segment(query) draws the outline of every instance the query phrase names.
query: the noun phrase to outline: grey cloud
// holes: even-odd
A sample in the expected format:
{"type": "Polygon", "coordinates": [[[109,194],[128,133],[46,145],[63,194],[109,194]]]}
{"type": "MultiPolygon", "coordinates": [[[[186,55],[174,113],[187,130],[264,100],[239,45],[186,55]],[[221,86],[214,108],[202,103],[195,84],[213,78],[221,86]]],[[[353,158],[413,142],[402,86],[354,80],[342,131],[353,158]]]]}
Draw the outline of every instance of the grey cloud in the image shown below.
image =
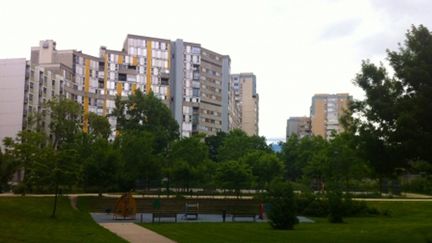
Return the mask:
{"type": "Polygon", "coordinates": [[[370,0],[371,4],[375,7],[387,11],[391,15],[396,17],[406,15],[416,15],[416,16],[420,15],[429,16],[429,13],[432,6],[432,2],[429,0],[370,0]]]}
{"type": "Polygon", "coordinates": [[[357,18],[353,18],[355,19],[348,19],[334,23],[330,26],[324,31],[322,32],[321,37],[323,39],[332,39],[344,37],[349,35],[352,34],[361,23],[361,19],[357,18]]]}
{"type": "Polygon", "coordinates": [[[432,28],[432,18],[430,17],[431,13],[432,5],[432,1],[428,0],[370,0],[370,2],[374,8],[382,11],[389,16],[392,21],[401,23],[405,24],[413,24],[415,25],[422,24],[428,27],[428,28],[432,28]]]}
{"type": "Polygon", "coordinates": [[[393,32],[387,31],[389,32],[383,32],[368,36],[358,41],[356,44],[358,47],[359,56],[363,59],[366,59],[376,55],[386,54],[385,53],[387,49],[392,50],[397,50],[398,46],[397,47],[398,42],[402,42],[403,38],[404,38],[403,31],[397,32],[393,32]]]}
{"type": "Polygon", "coordinates": [[[398,43],[404,43],[406,31],[412,27],[409,26],[422,24],[432,30],[432,18],[430,18],[430,9],[432,9],[432,1],[428,0],[370,0],[370,2],[375,9],[381,14],[386,15],[390,20],[382,31],[365,37],[357,42],[356,45],[358,46],[359,54],[363,58],[367,58],[376,55],[385,54],[386,49],[393,50],[398,50],[398,43]]]}

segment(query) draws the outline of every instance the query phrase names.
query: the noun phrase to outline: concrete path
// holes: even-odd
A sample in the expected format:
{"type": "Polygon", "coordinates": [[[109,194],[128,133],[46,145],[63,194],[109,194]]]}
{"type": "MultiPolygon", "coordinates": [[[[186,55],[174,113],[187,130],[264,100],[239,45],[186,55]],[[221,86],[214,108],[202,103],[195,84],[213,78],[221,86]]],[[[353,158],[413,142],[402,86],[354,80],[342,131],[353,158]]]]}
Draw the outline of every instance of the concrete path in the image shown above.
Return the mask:
{"type": "MultiPolygon", "coordinates": [[[[94,221],[100,224],[103,223],[152,223],[152,213],[137,213],[135,219],[113,219],[113,214],[101,213],[90,213],[90,214],[94,221]]],[[[205,222],[222,223],[223,221],[221,214],[199,214],[197,219],[188,219],[184,217],[184,214],[178,212],[177,217],[177,223],[201,223],[205,222]]],[[[251,217],[235,218],[235,222],[249,222],[262,223],[266,223],[269,221],[266,219],[262,219],[256,218],[254,222],[251,217]]],[[[171,223],[175,222],[174,218],[163,218],[161,219],[156,219],[155,223],[156,222],[171,223]]],[[[299,222],[302,223],[313,223],[314,221],[308,218],[302,216],[298,216],[299,222]]],[[[232,222],[232,215],[227,213],[226,218],[226,222],[232,222]]]]}
{"type": "Polygon", "coordinates": [[[133,223],[100,223],[100,225],[126,240],[133,243],[175,243],[175,242],[165,237],[147,229],[143,227],[137,225],[133,223]]]}
{"type": "Polygon", "coordinates": [[[76,210],[78,210],[77,205],[77,201],[78,197],[76,196],[71,195],[70,197],[69,195],[70,203],[71,203],[71,207],[76,210]]]}
{"type": "MultiPolygon", "coordinates": [[[[377,201],[432,201],[432,195],[427,195],[415,193],[402,193],[402,197],[386,198],[387,197],[375,198],[356,198],[353,200],[377,201]]],[[[185,196],[187,198],[192,198],[203,199],[207,198],[212,199],[223,199],[236,198],[233,196],[185,196]]],[[[92,197],[100,195],[96,193],[73,193],[69,194],[62,194],[62,196],[70,196],[83,197],[87,196],[92,197]]],[[[133,195],[134,198],[159,198],[157,197],[165,198],[165,195],[157,196],[159,195],[143,195],[137,194],[139,195],[133,195]]],[[[53,197],[55,194],[27,194],[24,196],[33,197],[53,197]]],[[[22,194],[4,193],[0,193],[0,197],[22,197],[22,194]]],[[[122,195],[119,192],[119,194],[103,193],[101,196],[109,198],[118,198],[122,195]]],[[[252,196],[242,196],[241,199],[252,199],[252,196]]]]}

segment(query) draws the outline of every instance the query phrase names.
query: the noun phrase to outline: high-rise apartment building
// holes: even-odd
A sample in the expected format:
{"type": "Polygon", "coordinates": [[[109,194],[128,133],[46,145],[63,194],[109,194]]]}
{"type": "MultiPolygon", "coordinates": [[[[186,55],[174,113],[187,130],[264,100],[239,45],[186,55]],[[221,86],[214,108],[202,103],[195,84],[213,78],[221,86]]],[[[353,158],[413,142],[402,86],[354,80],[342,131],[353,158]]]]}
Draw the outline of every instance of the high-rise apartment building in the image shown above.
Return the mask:
{"type": "MultiPolygon", "coordinates": [[[[64,97],[75,101],[81,104],[83,108],[83,130],[88,131],[88,113],[93,112],[99,115],[106,115],[111,113],[115,107],[115,97],[118,95],[126,98],[138,89],[147,94],[151,92],[170,108],[180,127],[181,136],[190,136],[196,133],[215,134],[219,131],[228,131],[230,112],[229,106],[231,98],[229,94],[230,72],[230,57],[207,49],[196,43],[183,42],[179,39],[175,41],[135,35],[128,35],[125,40],[121,51],[113,50],[101,47],[99,51],[99,56],[88,55],[76,50],[57,50],[55,41],[49,40],[41,41],[38,47],[32,47],[30,60],[26,62],[23,58],[18,62],[11,59],[0,62],[4,69],[9,71],[0,71],[0,78],[3,88],[13,84],[20,95],[14,95],[14,104],[21,104],[21,113],[15,113],[14,122],[2,119],[0,136],[13,136],[23,128],[29,127],[34,124],[29,122],[30,114],[37,112],[43,116],[39,125],[48,130],[50,116],[45,104],[54,97],[64,97]],[[2,132],[9,123],[14,124],[17,128],[7,132],[2,132]],[[6,81],[11,79],[10,75],[14,76],[13,82],[6,81]]],[[[110,117],[109,121],[114,135],[116,122],[114,117],[110,117]]],[[[253,83],[249,90],[255,94],[257,103],[254,78],[253,83]]],[[[7,101],[0,103],[0,111],[5,110],[7,101]]]]}
{"type": "Polygon", "coordinates": [[[24,81],[26,77],[26,59],[0,59],[0,131],[0,148],[4,137],[14,137],[22,129],[22,125],[24,110],[23,111],[24,97],[24,89],[26,89],[24,81]]]}
{"type": "Polygon", "coordinates": [[[327,139],[331,137],[332,132],[338,133],[343,131],[343,127],[340,125],[339,120],[344,113],[348,107],[349,103],[353,97],[346,93],[342,93],[340,94],[317,94],[313,96],[312,100],[312,104],[310,112],[311,122],[311,130],[313,135],[319,135],[327,139]]]}
{"type": "Polygon", "coordinates": [[[214,135],[219,131],[228,131],[228,89],[230,69],[230,60],[229,56],[219,54],[204,48],[200,44],[184,42],[180,38],[173,43],[175,48],[174,54],[175,58],[174,77],[175,82],[173,86],[174,94],[174,105],[173,103],[174,116],[181,128],[181,132],[182,136],[189,136],[196,133],[202,133],[214,135]]]}
{"type": "Polygon", "coordinates": [[[258,123],[259,121],[259,97],[256,91],[256,76],[252,73],[242,73],[231,75],[230,93],[232,97],[231,97],[230,101],[232,102],[229,106],[231,111],[229,120],[232,122],[232,128],[239,128],[246,132],[249,135],[258,135],[259,129],[258,123]]]}
{"type": "Polygon", "coordinates": [[[297,135],[300,139],[306,136],[310,136],[311,132],[311,119],[308,117],[290,117],[287,121],[286,136],[286,140],[288,140],[290,136],[295,135],[293,134],[297,135]]]}

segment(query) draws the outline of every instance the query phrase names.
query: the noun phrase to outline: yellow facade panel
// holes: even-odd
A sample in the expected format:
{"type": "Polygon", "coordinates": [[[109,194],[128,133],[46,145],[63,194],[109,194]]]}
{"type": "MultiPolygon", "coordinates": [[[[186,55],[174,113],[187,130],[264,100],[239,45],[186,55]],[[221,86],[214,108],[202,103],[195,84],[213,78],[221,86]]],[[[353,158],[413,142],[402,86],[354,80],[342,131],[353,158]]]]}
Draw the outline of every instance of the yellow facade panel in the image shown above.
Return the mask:
{"type": "Polygon", "coordinates": [[[134,56],[132,60],[132,65],[137,66],[138,64],[138,57],[134,56]]]}
{"type": "Polygon", "coordinates": [[[132,89],[131,87],[132,93],[133,94],[135,94],[137,86],[135,83],[133,84],[132,85],[132,89]]]}
{"type": "Polygon", "coordinates": [[[122,83],[118,82],[117,85],[116,89],[117,93],[117,95],[121,96],[123,90],[123,86],[122,83]]]}
{"type": "Polygon", "coordinates": [[[146,77],[146,94],[150,94],[151,90],[152,76],[152,43],[151,41],[147,41],[147,60],[146,77]]]}

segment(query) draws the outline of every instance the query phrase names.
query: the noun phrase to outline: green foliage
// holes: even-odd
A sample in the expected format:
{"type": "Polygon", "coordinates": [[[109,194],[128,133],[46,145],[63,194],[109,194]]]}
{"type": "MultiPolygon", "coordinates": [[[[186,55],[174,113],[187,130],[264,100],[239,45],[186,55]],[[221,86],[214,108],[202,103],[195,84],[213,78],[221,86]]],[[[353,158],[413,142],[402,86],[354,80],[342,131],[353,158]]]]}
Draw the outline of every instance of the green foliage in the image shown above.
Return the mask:
{"type": "Polygon", "coordinates": [[[304,194],[298,195],[296,199],[298,212],[300,216],[301,215],[315,217],[326,217],[328,214],[328,205],[327,201],[315,195],[311,194],[307,193],[309,194],[304,194]]]}
{"type": "Polygon", "coordinates": [[[285,168],[286,178],[290,180],[297,181],[303,177],[305,169],[309,163],[312,163],[312,160],[317,160],[316,156],[318,152],[325,148],[328,142],[321,137],[317,136],[305,137],[301,139],[296,136],[291,136],[288,140],[282,147],[282,151],[280,155],[285,164],[285,168]]]}
{"type": "Polygon", "coordinates": [[[252,172],[250,167],[245,163],[233,160],[223,162],[219,163],[216,169],[215,175],[215,179],[217,183],[221,188],[232,189],[236,191],[237,195],[239,195],[241,189],[249,188],[251,184],[252,180],[252,172]]]}
{"type": "Polygon", "coordinates": [[[81,130],[81,108],[79,104],[74,101],[67,99],[58,99],[60,100],[53,99],[48,102],[48,106],[50,110],[51,119],[50,128],[53,139],[52,143],[54,148],[61,147],[65,145],[74,143],[77,136],[81,130]]]}
{"type": "Polygon", "coordinates": [[[0,193],[9,189],[9,187],[8,183],[12,177],[14,172],[16,171],[18,167],[14,159],[8,154],[4,154],[0,149],[0,193]]]}
{"type": "Polygon", "coordinates": [[[325,164],[325,176],[327,182],[339,183],[344,185],[345,190],[350,190],[350,181],[354,179],[361,179],[370,174],[369,169],[367,165],[360,157],[356,149],[356,142],[355,137],[347,133],[342,133],[337,135],[330,141],[326,151],[325,151],[327,158],[327,164],[325,164]]]}
{"type": "Polygon", "coordinates": [[[88,114],[89,128],[89,133],[94,139],[99,138],[101,138],[107,140],[111,132],[110,124],[107,118],[103,116],[100,116],[92,112],[88,114]]]}
{"type": "Polygon", "coordinates": [[[270,221],[271,226],[276,229],[285,229],[290,230],[294,229],[294,225],[298,223],[298,220],[296,216],[297,210],[295,198],[293,190],[290,184],[285,182],[275,182],[269,189],[268,195],[271,206],[270,212],[268,212],[268,216],[270,221]]]}
{"type": "Polygon", "coordinates": [[[190,164],[195,166],[201,163],[209,158],[208,146],[203,142],[204,135],[197,135],[190,137],[186,137],[176,141],[172,144],[171,149],[168,157],[172,160],[178,159],[183,160],[190,164]]]}
{"type": "Polygon", "coordinates": [[[211,169],[211,161],[209,161],[209,152],[207,144],[202,141],[204,137],[203,135],[196,135],[191,137],[185,138],[175,141],[172,145],[168,155],[169,164],[172,169],[170,174],[174,184],[187,191],[192,186],[203,186],[209,182],[210,174],[209,169],[211,169]]]}
{"type": "Polygon", "coordinates": [[[252,174],[255,179],[257,188],[266,188],[272,180],[279,179],[282,177],[284,169],[283,163],[274,153],[270,153],[262,151],[256,151],[246,154],[239,160],[249,165],[252,170],[252,174]]]}
{"type": "Polygon", "coordinates": [[[32,184],[30,175],[34,169],[35,165],[40,162],[44,160],[44,149],[47,145],[45,136],[43,133],[34,131],[19,131],[14,141],[11,137],[4,140],[4,144],[5,152],[4,156],[11,170],[9,173],[15,173],[15,170],[22,169],[25,176],[21,186],[23,195],[28,191],[26,190],[31,190],[32,184]]]}
{"type": "Polygon", "coordinates": [[[334,188],[326,192],[326,196],[328,204],[328,212],[329,222],[334,223],[342,223],[343,221],[343,217],[345,213],[344,210],[345,210],[344,205],[343,195],[342,191],[338,188],[334,188]]]}
{"type": "Polygon", "coordinates": [[[267,145],[264,137],[254,136],[249,136],[241,130],[236,129],[229,132],[224,138],[222,143],[219,147],[217,158],[218,161],[237,160],[241,158],[244,155],[250,152],[257,151],[266,151],[270,152],[271,150],[267,145]]]}
{"type": "Polygon", "coordinates": [[[207,136],[205,139],[205,143],[207,144],[209,149],[209,153],[210,159],[214,161],[218,161],[218,155],[219,149],[222,144],[224,140],[227,135],[228,134],[223,132],[219,132],[215,135],[207,136]]]}
{"type": "Polygon", "coordinates": [[[417,160],[432,161],[432,151],[429,146],[432,142],[432,126],[431,122],[432,98],[430,94],[432,90],[432,35],[426,27],[421,25],[417,27],[413,26],[406,34],[406,40],[400,47],[398,51],[388,51],[388,59],[395,74],[391,77],[384,66],[376,66],[368,61],[364,61],[360,72],[356,77],[354,83],[365,91],[366,99],[362,101],[355,101],[349,109],[354,116],[345,120],[346,129],[358,137],[358,148],[362,153],[362,157],[371,164],[379,176],[392,176],[396,168],[407,167],[410,160],[417,160]]]}
{"type": "Polygon", "coordinates": [[[328,217],[330,213],[331,207],[334,207],[331,209],[338,209],[340,210],[334,213],[338,214],[341,217],[353,217],[366,216],[377,215],[381,213],[375,208],[367,205],[365,201],[356,201],[351,199],[351,195],[347,194],[342,195],[340,191],[330,191],[325,197],[308,193],[305,194],[297,195],[296,199],[298,212],[301,215],[313,217],[328,217]],[[330,205],[330,196],[332,201],[333,205],[330,205]]]}
{"type": "Polygon", "coordinates": [[[129,96],[128,100],[121,100],[120,96],[116,100],[116,108],[111,115],[116,117],[117,121],[117,129],[121,134],[129,131],[131,132],[140,131],[154,134],[154,151],[158,153],[166,150],[169,143],[173,141],[179,137],[179,128],[177,123],[173,118],[170,111],[167,106],[160,101],[153,93],[146,95],[139,90],[137,90],[134,95],[129,96]]]}
{"type": "Polygon", "coordinates": [[[107,191],[118,189],[121,167],[121,156],[118,150],[114,148],[114,146],[105,140],[101,138],[94,141],[96,142],[90,145],[91,151],[83,162],[82,183],[83,188],[87,191],[96,191],[100,193],[107,191]]]}
{"type": "Polygon", "coordinates": [[[286,174],[287,178],[297,181],[303,180],[304,181],[312,182],[314,190],[324,190],[325,184],[329,182],[336,182],[343,183],[347,190],[350,188],[352,180],[363,178],[370,174],[367,164],[361,158],[357,149],[357,142],[356,137],[348,133],[341,133],[336,135],[329,141],[326,140],[319,136],[304,137],[300,139],[296,136],[291,136],[287,142],[283,146],[280,156],[285,162],[286,174]]]}
{"type": "Polygon", "coordinates": [[[429,177],[423,177],[425,176],[416,178],[404,183],[403,184],[402,186],[404,191],[409,192],[427,194],[432,195],[432,179],[429,175],[429,177]]]}
{"type": "Polygon", "coordinates": [[[134,188],[137,182],[146,188],[148,188],[152,185],[159,183],[161,176],[161,165],[159,157],[154,151],[154,136],[152,133],[144,131],[136,132],[126,132],[119,138],[120,150],[124,163],[124,172],[123,177],[125,189],[129,190],[134,188]]]}

